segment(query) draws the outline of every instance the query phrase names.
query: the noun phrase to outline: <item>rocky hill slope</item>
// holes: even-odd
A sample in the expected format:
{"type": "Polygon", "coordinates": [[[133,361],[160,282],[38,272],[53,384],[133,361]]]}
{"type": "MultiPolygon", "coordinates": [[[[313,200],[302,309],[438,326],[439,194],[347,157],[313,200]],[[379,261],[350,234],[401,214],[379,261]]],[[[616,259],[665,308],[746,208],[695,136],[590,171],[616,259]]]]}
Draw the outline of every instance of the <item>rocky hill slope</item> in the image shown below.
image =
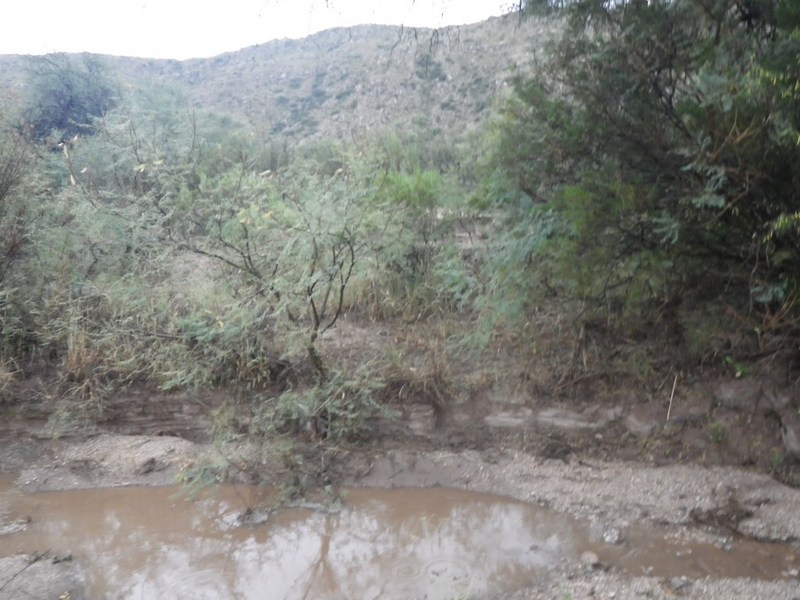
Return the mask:
{"type": "MultiPolygon", "coordinates": [[[[154,85],[181,88],[192,107],[207,109],[242,120],[258,134],[285,136],[293,140],[351,139],[373,130],[419,129],[431,133],[468,131],[486,120],[508,88],[508,79],[516,70],[529,68],[553,27],[552,22],[509,15],[469,26],[449,27],[438,30],[369,25],[328,30],[301,40],[273,41],[211,58],[180,61],[103,56],[103,61],[118,80],[123,96],[154,85]]],[[[24,96],[26,57],[0,55],[0,82],[7,102],[24,96]]]]}

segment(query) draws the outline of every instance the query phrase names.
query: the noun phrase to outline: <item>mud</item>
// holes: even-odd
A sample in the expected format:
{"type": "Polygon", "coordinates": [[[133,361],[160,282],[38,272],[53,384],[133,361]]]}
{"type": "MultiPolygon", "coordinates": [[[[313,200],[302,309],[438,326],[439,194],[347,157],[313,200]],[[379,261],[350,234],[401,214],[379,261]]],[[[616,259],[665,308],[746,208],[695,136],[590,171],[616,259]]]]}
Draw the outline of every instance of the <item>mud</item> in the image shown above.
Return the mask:
{"type": "Polygon", "coordinates": [[[745,536],[764,541],[800,542],[800,490],[790,488],[763,474],[729,467],[705,467],[693,465],[654,466],[593,460],[571,460],[543,459],[513,451],[497,450],[493,452],[462,451],[458,452],[431,452],[395,451],[356,458],[350,483],[368,486],[442,486],[502,494],[574,515],[586,516],[610,528],[623,529],[641,524],[654,524],[693,528],[692,535],[711,534],[723,537],[733,535],[745,536]],[[702,515],[719,510],[720,517],[732,501],[748,513],[746,517],[713,523],[703,522],[702,515]]]}
{"type": "Polygon", "coordinates": [[[28,492],[122,486],[156,486],[174,484],[179,474],[188,467],[203,459],[210,449],[178,437],[162,436],[101,434],[92,436],[88,439],[53,439],[38,443],[38,454],[19,469],[17,485],[21,489],[28,492]]]}
{"type": "Polygon", "coordinates": [[[0,553],[30,552],[45,546],[58,554],[72,556],[87,568],[87,596],[94,598],[269,598],[277,600],[314,597],[323,600],[339,598],[450,598],[467,590],[480,594],[498,590],[515,591],[588,544],[586,527],[582,531],[571,518],[521,503],[453,490],[351,490],[335,510],[318,511],[291,509],[274,513],[266,524],[244,525],[241,518],[253,501],[260,502],[252,489],[229,487],[215,490],[212,497],[190,502],[181,498],[179,488],[127,488],[20,495],[9,503],[12,514],[30,517],[29,529],[0,539],[0,553]]]}
{"type": "MultiPolygon", "coordinates": [[[[400,418],[378,425],[374,442],[342,451],[341,484],[352,488],[433,488],[434,499],[444,488],[504,496],[494,502],[548,515],[548,521],[570,523],[569,541],[547,556],[546,566],[514,561],[502,552],[503,564],[516,565],[522,580],[503,573],[498,580],[514,582],[502,588],[488,575],[488,583],[462,577],[479,569],[450,563],[427,568],[436,561],[431,556],[400,573],[450,576],[449,598],[495,599],[664,598],[797,600],[800,596],[800,491],[786,486],[765,472],[770,457],[781,451],[780,432],[784,424],[758,395],[762,389],[747,382],[725,385],[713,383],[679,386],[670,412],[665,398],[646,401],[621,399],[617,404],[530,398],[520,391],[466,398],[455,396],[442,421],[428,404],[410,401],[396,407],[400,418]]],[[[184,396],[133,398],[134,418],[126,420],[131,399],[121,398],[107,410],[108,422],[55,432],[43,418],[8,419],[0,425],[0,470],[15,473],[15,488],[26,498],[46,498],[45,492],[114,487],[125,489],[97,492],[115,500],[107,506],[124,505],[138,493],[130,486],[166,486],[203,462],[221,460],[220,453],[203,438],[207,423],[201,418],[217,400],[209,395],[201,399],[184,396]],[[148,405],[159,405],[159,414],[148,417],[148,405]]],[[[155,546],[148,535],[123,536],[121,532],[138,528],[118,513],[99,524],[81,526],[100,540],[108,528],[117,531],[117,550],[73,550],[42,538],[6,549],[0,564],[0,599],[26,597],[20,590],[31,590],[34,598],[108,598],[94,589],[98,571],[109,578],[138,552],[141,569],[146,569],[155,546]],[[96,558],[117,557],[97,568],[96,558]]],[[[334,520],[375,508],[332,514],[325,510],[285,516],[284,532],[309,554],[294,554],[324,588],[325,577],[349,578],[345,567],[328,568],[334,556],[329,544],[325,561],[311,551],[336,538],[334,520]],[[331,535],[308,534],[306,522],[329,528],[331,535]]],[[[181,530],[218,528],[198,543],[213,555],[254,552],[258,526],[238,524],[193,508],[173,520],[195,515],[181,530]],[[223,553],[215,536],[229,540],[223,553]]],[[[210,587],[192,597],[247,597],[248,590],[219,596],[218,581],[192,559],[197,549],[163,562],[183,574],[168,595],[197,578],[210,587]]],[[[21,540],[45,522],[82,523],[78,518],[61,519],[0,511],[0,538],[21,540]]],[[[437,583],[423,577],[408,597],[435,596],[437,583]]],[[[474,530],[493,540],[481,524],[461,519],[447,531],[474,530]]],[[[529,558],[537,556],[530,548],[550,548],[538,537],[513,553],[529,558]]],[[[139,582],[139,597],[159,597],[151,576],[139,582]]],[[[223,513],[232,515],[258,503],[248,496],[242,505],[231,504],[223,513]]],[[[502,541],[473,555],[490,556],[503,548],[502,541]]],[[[374,580],[393,581],[396,574],[388,567],[374,580]]],[[[236,567],[237,577],[256,577],[256,571],[236,567]]],[[[386,597],[370,583],[365,597],[386,597]]],[[[798,473],[798,468],[787,460],[783,473],[798,473]]],[[[153,540],[170,534],[156,525],[153,540]]],[[[365,545],[374,530],[359,533],[365,545]]],[[[141,499],[133,504],[153,506],[153,501],[141,499]]],[[[351,535],[358,523],[344,524],[351,535]]],[[[93,500],[84,506],[101,506],[104,502],[93,500]]],[[[436,504],[430,499],[406,504],[436,504]]],[[[417,517],[417,522],[430,522],[434,517],[417,517]]],[[[362,558],[376,552],[363,548],[362,558]]]]}
{"type": "Polygon", "coordinates": [[[48,552],[21,554],[0,558],[0,600],[18,600],[24,598],[63,600],[91,600],[86,595],[82,568],[70,557],[60,557],[48,552]]]}
{"type": "MultiPolygon", "coordinates": [[[[10,560],[22,553],[32,557],[46,547],[49,555],[63,558],[50,565],[75,562],[85,569],[85,595],[90,598],[265,598],[280,600],[311,597],[326,600],[339,598],[442,599],[514,593],[547,579],[570,565],[667,578],[680,589],[701,578],[742,577],[770,580],[790,580],[796,553],[789,544],[765,544],[747,540],[731,540],[721,547],[712,543],[682,540],[662,528],[638,526],[620,530],[508,498],[444,488],[355,489],[343,491],[318,508],[272,510],[254,524],[253,514],[272,501],[264,488],[225,486],[206,490],[200,498],[186,499],[186,491],[176,487],[95,489],[28,494],[11,487],[0,494],[0,508],[8,520],[25,525],[0,537],[0,556],[10,560]]],[[[65,572],[61,586],[72,596],[81,593],[65,572]]],[[[32,593],[19,584],[14,593],[32,593]]]]}

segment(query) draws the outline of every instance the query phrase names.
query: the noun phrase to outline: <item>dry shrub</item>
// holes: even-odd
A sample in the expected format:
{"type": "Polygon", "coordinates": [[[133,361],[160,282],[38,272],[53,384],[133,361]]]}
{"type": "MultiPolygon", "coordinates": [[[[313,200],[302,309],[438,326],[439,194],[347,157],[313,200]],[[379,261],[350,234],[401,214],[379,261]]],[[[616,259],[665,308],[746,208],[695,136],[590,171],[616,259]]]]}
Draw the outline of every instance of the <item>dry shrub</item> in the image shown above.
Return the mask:
{"type": "Polygon", "coordinates": [[[453,387],[440,363],[436,364],[430,370],[422,371],[412,367],[398,370],[386,378],[380,393],[380,400],[387,405],[398,404],[403,405],[416,403],[429,405],[433,411],[434,422],[437,427],[442,425],[455,397],[453,387]]]}
{"type": "Polygon", "coordinates": [[[0,401],[4,402],[9,400],[11,396],[14,382],[18,371],[15,364],[11,361],[7,360],[0,360],[0,401]]]}

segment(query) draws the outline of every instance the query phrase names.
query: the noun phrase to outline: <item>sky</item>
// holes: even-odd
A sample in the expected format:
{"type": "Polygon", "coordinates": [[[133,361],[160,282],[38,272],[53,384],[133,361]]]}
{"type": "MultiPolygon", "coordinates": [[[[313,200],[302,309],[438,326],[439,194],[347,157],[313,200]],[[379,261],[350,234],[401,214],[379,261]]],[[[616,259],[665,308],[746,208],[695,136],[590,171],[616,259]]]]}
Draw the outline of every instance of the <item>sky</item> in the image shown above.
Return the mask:
{"type": "Polygon", "coordinates": [[[0,0],[0,54],[42,54],[52,52],[87,52],[137,57],[181,59],[212,56],[280,38],[300,38],[328,28],[361,24],[380,24],[435,27],[473,23],[507,12],[513,3],[509,0],[0,0]]]}

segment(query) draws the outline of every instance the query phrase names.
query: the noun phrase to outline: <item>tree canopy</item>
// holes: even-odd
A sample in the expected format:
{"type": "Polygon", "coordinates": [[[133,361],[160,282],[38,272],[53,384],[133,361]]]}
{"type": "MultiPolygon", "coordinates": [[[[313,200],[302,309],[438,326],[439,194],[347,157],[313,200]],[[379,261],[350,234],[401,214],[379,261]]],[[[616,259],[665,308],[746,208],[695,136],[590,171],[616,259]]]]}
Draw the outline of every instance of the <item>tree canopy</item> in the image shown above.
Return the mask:
{"type": "Polygon", "coordinates": [[[689,292],[725,296],[738,309],[775,311],[792,305],[800,287],[800,38],[800,9],[795,2],[762,0],[721,1],[709,0],[577,0],[570,2],[528,2],[527,11],[545,11],[563,20],[563,33],[552,49],[552,57],[535,76],[516,78],[514,100],[507,106],[498,153],[500,166],[513,187],[540,205],[532,213],[553,212],[564,221],[573,241],[551,244],[554,255],[569,256],[566,280],[583,268],[607,271],[581,292],[607,302],[611,293],[678,303],[689,292]]]}
{"type": "Polygon", "coordinates": [[[72,137],[77,134],[91,134],[93,130],[93,120],[102,116],[116,104],[116,97],[112,83],[100,61],[92,55],[84,54],[79,58],[63,54],[55,54],[39,57],[32,57],[29,66],[29,91],[24,117],[33,136],[37,139],[44,139],[55,130],[65,137],[72,137]]]}

